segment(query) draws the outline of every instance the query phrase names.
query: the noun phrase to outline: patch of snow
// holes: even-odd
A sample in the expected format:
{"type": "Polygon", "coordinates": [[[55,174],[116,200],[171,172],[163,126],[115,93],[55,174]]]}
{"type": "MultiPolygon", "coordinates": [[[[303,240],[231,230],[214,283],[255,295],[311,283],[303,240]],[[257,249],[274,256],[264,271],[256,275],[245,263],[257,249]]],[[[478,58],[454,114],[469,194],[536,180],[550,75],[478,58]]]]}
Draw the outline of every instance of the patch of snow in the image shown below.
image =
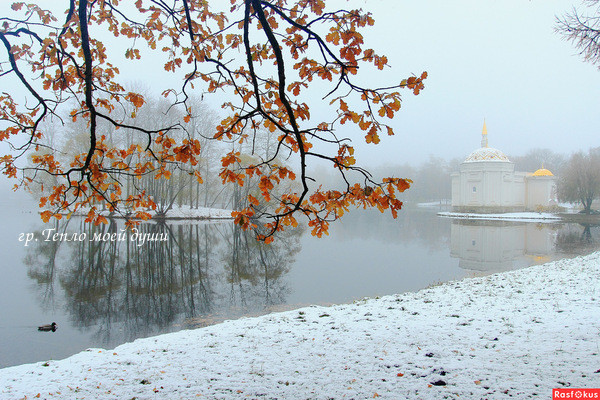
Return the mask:
{"type": "Polygon", "coordinates": [[[552,213],[524,212],[489,214],[469,213],[447,212],[439,212],[437,215],[444,217],[466,219],[489,220],[504,220],[528,222],[556,222],[562,218],[552,213]]]}
{"type": "Polygon", "coordinates": [[[450,206],[451,204],[451,200],[447,199],[446,199],[439,201],[425,202],[417,203],[418,208],[419,207],[426,208],[434,208],[442,206],[450,206]]]}
{"type": "Polygon", "coordinates": [[[166,217],[169,218],[192,219],[232,219],[231,213],[233,212],[231,210],[211,208],[202,207],[196,208],[192,208],[188,206],[175,206],[167,212],[166,217]]]}
{"type": "Polygon", "coordinates": [[[582,210],[581,204],[579,203],[558,203],[559,207],[563,208],[565,213],[577,213],[582,210]]]}
{"type": "MultiPolygon", "coordinates": [[[[232,210],[205,207],[193,208],[186,206],[178,207],[180,206],[173,206],[166,214],[165,218],[172,219],[232,219],[232,210]]],[[[75,215],[86,216],[90,208],[83,207],[75,213],[75,215]]],[[[107,210],[101,210],[97,212],[102,215],[107,216],[110,214],[107,210]]],[[[156,211],[152,210],[144,210],[154,217],[156,215],[156,211]]],[[[120,215],[115,214],[115,217],[119,217],[120,215]]]]}
{"type": "Polygon", "coordinates": [[[254,318],[236,320],[200,329],[184,331],[139,340],[119,346],[113,350],[91,349],[63,360],[23,365],[0,370],[0,399],[42,398],[47,399],[243,399],[250,398],[305,399],[354,398],[415,399],[550,398],[553,387],[599,387],[600,363],[600,252],[588,256],[561,260],[516,271],[446,283],[419,291],[330,307],[312,307],[254,318]]]}

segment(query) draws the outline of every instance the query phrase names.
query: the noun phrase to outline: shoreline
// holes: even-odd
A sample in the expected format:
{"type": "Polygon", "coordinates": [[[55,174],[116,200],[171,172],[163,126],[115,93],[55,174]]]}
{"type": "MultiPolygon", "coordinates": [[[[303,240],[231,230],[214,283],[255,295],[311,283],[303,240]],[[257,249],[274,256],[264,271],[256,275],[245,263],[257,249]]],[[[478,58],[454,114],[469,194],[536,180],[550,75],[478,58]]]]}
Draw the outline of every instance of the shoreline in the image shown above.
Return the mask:
{"type": "Polygon", "coordinates": [[[198,398],[221,399],[263,398],[274,399],[301,398],[320,399],[337,398],[513,398],[550,397],[552,388],[571,387],[598,387],[600,380],[600,319],[600,251],[592,254],[479,278],[467,278],[412,292],[329,307],[311,307],[258,317],[227,321],[217,325],[138,340],[118,346],[113,350],[91,349],[62,360],[35,363],[0,369],[0,398],[28,398],[67,399],[179,399],[198,398]]]}
{"type": "MultiPolygon", "coordinates": [[[[153,216],[144,222],[161,221],[178,221],[187,220],[192,221],[231,220],[235,219],[231,216],[232,210],[204,207],[192,208],[187,206],[183,207],[177,207],[179,206],[171,208],[166,214],[157,214],[155,210],[151,210],[147,211],[153,216]]],[[[127,219],[129,216],[116,213],[112,213],[106,210],[99,210],[97,213],[107,218],[122,219],[127,219]]],[[[81,210],[72,214],[73,216],[82,217],[86,217],[87,213],[87,210],[81,210]]],[[[132,218],[133,220],[142,221],[137,218],[132,218]]],[[[62,216],[67,216],[67,213],[63,213],[62,216]]]]}
{"type": "Polygon", "coordinates": [[[437,215],[441,217],[447,218],[467,220],[491,220],[504,221],[527,222],[562,222],[562,218],[556,214],[548,213],[525,212],[505,213],[490,214],[486,213],[470,213],[448,212],[438,212],[437,215]]]}
{"type": "Polygon", "coordinates": [[[437,215],[441,217],[466,220],[487,220],[506,221],[523,222],[562,223],[575,223],[595,225],[600,225],[600,215],[594,214],[565,213],[527,212],[503,213],[490,214],[484,213],[470,213],[446,212],[438,212],[437,215]]]}

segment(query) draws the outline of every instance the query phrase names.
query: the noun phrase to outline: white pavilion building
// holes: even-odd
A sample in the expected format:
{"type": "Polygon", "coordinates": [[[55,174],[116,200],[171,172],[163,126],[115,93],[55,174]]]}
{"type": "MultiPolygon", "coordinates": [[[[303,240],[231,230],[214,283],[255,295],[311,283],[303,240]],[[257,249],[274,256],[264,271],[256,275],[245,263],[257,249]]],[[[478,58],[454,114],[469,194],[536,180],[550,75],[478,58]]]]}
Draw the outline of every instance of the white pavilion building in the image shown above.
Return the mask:
{"type": "Polygon", "coordinates": [[[499,150],[488,147],[488,136],[485,121],[482,132],[481,147],[470,154],[460,166],[459,172],[452,173],[452,205],[453,211],[460,212],[487,213],[497,213],[527,211],[537,211],[556,204],[556,178],[549,170],[542,168],[532,173],[515,171],[514,164],[499,150]]]}

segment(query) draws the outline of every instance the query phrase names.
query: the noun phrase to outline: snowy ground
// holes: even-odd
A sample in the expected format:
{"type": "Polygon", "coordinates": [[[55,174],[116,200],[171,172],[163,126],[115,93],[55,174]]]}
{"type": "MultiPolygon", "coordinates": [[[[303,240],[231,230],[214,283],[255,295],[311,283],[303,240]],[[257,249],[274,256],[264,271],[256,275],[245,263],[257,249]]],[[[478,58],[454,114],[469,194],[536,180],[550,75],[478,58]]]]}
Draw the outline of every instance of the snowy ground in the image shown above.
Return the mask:
{"type": "Polygon", "coordinates": [[[543,222],[555,222],[561,219],[560,217],[554,214],[550,213],[526,212],[507,213],[489,214],[469,213],[447,212],[439,212],[438,215],[444,217],[466,219],[491,220],[502,220],[517,221],[530,222],[534,221],[543,222]]]}
{"type": "Polygon", "coordinates": [[[181,207],[175,206],[166,213],[166,218],[196,219],[232,219],[231,210],[201,207],[197,208],[191,208],[188,206],[183,206],[181,207]]]}
{"type": "Polygon", "coordinates": [[[417,203],[417,207],[426,208],[432,208],[447,207],[451,206],[451,200],[449,199],[444,199],[442,200],[430,202],[425,202],[417,203]]]}
{"type": "Polygon", "coordinates": [[[600,387],[600,252],[587,256],[489,276],[447,283],[420,291],[331,307],[312,307],[254,318],[231,321],[201,329],[174,333],[128,343],[111,350],[91,349],[63,360],[0,369],[0,399],[193,399],[368,399],[460,399],[551,398],[552,387],[600,387]]]}
{"type": "MultiPolygon", "coordinates": [[[[232,219],[231,210],[204,207],[194,208],[187,206],[173,206],[166,214],[165,218],[174,219],[232,219]]],[[[85,207],[75,214],[85,216],[88,211],[85,207]]],[[[109,215],[109,211],[100,211],[100,214],[109,215]]],[[[156,212],[151,210],[149,213],[154,216],[156,212]]]]}

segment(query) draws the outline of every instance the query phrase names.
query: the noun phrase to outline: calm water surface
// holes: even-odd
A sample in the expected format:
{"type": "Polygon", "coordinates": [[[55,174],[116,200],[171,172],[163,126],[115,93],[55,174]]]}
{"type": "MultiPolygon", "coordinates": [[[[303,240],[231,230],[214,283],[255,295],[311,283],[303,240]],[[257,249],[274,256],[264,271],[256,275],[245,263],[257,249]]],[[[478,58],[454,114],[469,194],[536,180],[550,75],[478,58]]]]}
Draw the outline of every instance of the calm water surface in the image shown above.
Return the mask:
{"type": "Polygon", "coordinates": [[[600,240],[598,229],[566,224],[554,224],[465,222],[437,217],[435,209],[405,209],[396,220],[376,212],[356,211],[332,226],[330,236],[318,240],[302,229],[287,233],[285,238],[270,246],[262,246],[249,235],[234,228],[231,223],[204,223],[144,224],[141,231],[167,240],[142,244],[129,240],[46,241],[42,230],[52,228],[72,239],[73,234],[105,237],[122,232],[122,221],[99,227],[87,226],[79,218],[44,225],[26,202],[5,197],[0,202],[3,225],[0,231],[1,276],[0,285],[0,367],[51,359],[60,359],[90,347],[110,348],[134,339],[177,330],[204,326],[228,319],[261,314],[313,304],[347,303],[357,299],[416,290],[444,281],[508,270],[593,251],[600,240]],[[36,326],[55,321],[60,327],[55,333],[37,332],[36,326]],[[25,245],[18,237],[28,232],[38,239],[25,245]]]}

